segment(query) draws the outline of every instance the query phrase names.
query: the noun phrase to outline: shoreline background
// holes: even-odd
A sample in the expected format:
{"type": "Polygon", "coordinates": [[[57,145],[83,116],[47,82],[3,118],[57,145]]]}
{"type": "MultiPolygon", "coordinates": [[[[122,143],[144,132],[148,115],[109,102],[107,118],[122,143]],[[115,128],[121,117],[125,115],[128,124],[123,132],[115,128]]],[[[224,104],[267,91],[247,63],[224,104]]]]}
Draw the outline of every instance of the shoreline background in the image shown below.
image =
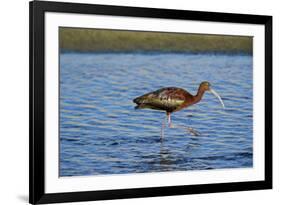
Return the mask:
{"type": "Polygon", "coordinates": [[[129,52],[164,52],[171,53],[169,52],[187,53],[218,53],[235,54],[239,53],[252,55],[253,39],[251,36],[236,36],[218,35],[198,34],[176,33],[157,32],[137,31],[125,31],[117,30],[99,29],[77,28],[73,28],[61,27],[59,30],[59,39],[61,52],[98,52],[102,53],[107,52],[120,52],[124,53],[129,52]]]}

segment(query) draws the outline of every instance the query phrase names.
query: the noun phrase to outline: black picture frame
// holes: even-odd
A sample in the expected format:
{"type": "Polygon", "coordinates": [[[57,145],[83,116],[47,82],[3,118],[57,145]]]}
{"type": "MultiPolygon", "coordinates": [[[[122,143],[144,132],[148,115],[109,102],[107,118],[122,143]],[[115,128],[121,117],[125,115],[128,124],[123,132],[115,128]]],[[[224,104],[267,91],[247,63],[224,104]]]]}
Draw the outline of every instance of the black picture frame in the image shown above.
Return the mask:
{"type": "Polygon", "coordinates": [[[193,11],[131,7],[70,3],[38,1],[32,1],[29,8],[30,16],[30,31],[29,35],[30,49],[30,87],[30,103],[29,107],[30,123],[30,139],[29,150],[30,154],[29,177],[29,203],[34,204],[82,201],[114,199],[175,195],[236,191],[268,189],[272,189],[272,17],[259,15],[237,14],[193,11]],[[45,63],[44,54],[44,39],[45,27],[44,16],[45,12],[79,13],[84,14],[95,14],[117,16],[146,17],[154,18],[192,20],[203,21],[254,24],[265,25],[265,134],[265,180],[261,181],[254,181],[227,183],[191,185],[160,187],[127,189],[100,191],[86,191],[66,193],[45,193],[45,168],[44,161],[45,149],[44,144],[45,134],[45,76],[44,67],[45,63]]]}

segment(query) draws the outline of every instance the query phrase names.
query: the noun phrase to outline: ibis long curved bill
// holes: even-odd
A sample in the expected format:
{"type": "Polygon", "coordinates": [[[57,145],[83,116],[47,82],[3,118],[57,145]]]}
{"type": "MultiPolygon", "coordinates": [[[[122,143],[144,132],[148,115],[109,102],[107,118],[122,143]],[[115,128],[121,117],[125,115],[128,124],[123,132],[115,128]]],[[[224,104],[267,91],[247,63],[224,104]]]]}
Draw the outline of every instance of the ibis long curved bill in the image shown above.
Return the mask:
{"type": "Polygon", "coordinates": [[[209,91],[218,98],[223,108],[225,108],[225,106],[219,94],[214,90],[210,88],[209,91]]]}

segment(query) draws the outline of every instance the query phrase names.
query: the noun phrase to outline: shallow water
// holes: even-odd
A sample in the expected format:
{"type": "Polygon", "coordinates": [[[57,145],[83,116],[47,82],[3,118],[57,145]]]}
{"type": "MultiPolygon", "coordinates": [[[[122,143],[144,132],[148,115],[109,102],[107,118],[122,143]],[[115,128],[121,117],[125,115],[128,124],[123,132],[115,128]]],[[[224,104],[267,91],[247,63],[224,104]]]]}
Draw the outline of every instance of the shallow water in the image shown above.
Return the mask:
{"type": "Polygon", "coordinates": [[[185,54],[181,53],[152,54],[134,53],[99,53],[62,53],[60,57],[60,176],[70,176],[136,173],[166,171],[193,170],[252,167],[252,145],[253,141],[252,120],[252,56],[244,55],[185,54]],[[202,101],[186,109],[172,114],[172,120],[175,125],[191,127],[202,134],[198,136],[193,136],[184,129],[170,128],[164,128],[164,141],[160,141],[161,124],[165,116],[164,112],[152,110],[135,110],[132,99],[145,93],[164,87],[172,86],[181,87],[193,94],[197,92],[198,87],[201,81],[209,81],[214,89],[221,95],[226,108],[222,109],[219,100],[209,93],[205,94],[202,101]]]}

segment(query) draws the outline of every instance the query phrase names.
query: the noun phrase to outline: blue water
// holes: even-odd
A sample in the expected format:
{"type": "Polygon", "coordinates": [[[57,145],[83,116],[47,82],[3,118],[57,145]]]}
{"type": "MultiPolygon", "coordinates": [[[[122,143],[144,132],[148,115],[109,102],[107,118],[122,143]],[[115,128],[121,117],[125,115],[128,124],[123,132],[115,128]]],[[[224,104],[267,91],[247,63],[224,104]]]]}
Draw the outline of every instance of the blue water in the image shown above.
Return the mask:
{"type": "Polygon", "coordinates": [[[73,176],[136,173],[191,170],[252,167],[253,163],[253,137],[252,122],[253,113],[252,56],[244,55],[185,54],[181,53],[152,54],[134,53],[83,53],[61,53],[60,58],[60,176],[73,176]],[[198,136],[193,136],[184,129],[170,128],[164,128],[164,141],[160,141],[161,122],[165,117],[165,113],[153,110],[135,110],[132,99],[143,94],[163,87],[174,86],[183,88],[195,95],[201,81],[209,81],[217,92],[221,95],[226,107],[223,110],[218,100],[210,93],[205,94],[202,101],[197,104],[178,112],[172,114],[172,120],[175,125],[191,127],[202,134],[198,136]]]}

